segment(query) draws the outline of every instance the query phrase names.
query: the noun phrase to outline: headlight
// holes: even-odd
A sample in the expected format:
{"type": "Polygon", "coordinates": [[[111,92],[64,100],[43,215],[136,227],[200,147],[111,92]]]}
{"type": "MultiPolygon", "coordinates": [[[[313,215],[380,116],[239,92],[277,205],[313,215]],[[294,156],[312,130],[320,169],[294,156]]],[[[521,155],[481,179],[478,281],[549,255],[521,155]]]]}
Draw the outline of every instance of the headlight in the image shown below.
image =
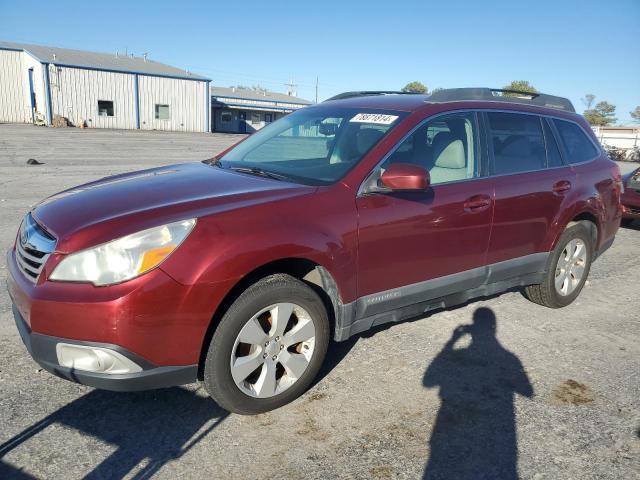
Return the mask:
{"type": "Polygon", "coordinates": [[[132,234],[96,247],[69,255],[60,262],[49,277],[50,280],[83,282],[90,282],[97,286],[103,286],[123,282],[136,277],[152,269],[161,263],[177,248],[193,229],[197,220],[192,219],[153,228],[132,234]]]}

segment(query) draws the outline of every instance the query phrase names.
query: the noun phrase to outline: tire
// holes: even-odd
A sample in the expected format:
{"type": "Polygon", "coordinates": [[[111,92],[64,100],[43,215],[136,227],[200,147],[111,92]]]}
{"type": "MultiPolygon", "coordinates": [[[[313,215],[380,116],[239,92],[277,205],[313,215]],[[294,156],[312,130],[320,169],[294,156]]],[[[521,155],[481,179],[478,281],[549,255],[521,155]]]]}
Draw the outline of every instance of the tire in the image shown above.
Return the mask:
{"type": "Polygon", "coordinates": [[[632,225],[634,221],[634,219],[630,218],[624,218],[622,219],[621,220],[621,226],[624,227],[628,227],[632,225]]]}
{"type": "MultiPolygon", "coordinates": [[[[524,294],[530,301],[551,308],[560,308],[571,304],[579,295],[588,277],[593,257],[593,243],[590,224],[586,222],[578,222],[566,228],[557,243],[555,248],[547,261],[546,272],[541,283],[525,287],[524,294]],[[556,286],[556,279],[561,280],[560,275],[567,270],[560,267],[565,266],[566,250],[573,242],[581,243],[584,248],[584,257],[582,263],[582,273],[578,282],[574,282],[575,278],[571,272],[566,280],[567,292],[563,293],[556,286]],[[567,290],[572,287],[571,291],[567,290]]],[[[574,266],[575,270],[579,271],[578,267],[574,266]]]]}
{"type": "Polygon", "coordinates": [[[316,292],[302,281],[285,274],[275,274],[262,279],[245,290],[226,311],[213,335],[204,364],[204,385],[211,397],[223,408],[231,412],[250,415],[266,412],[280,407],[292,401],[305,392],[319,371],[327,351],[330,332],[328,316],[323,302],[316,292]],[[310,332],[314,333],[313,339],[292,343],[310,332]],[[254,365],[258,366],[245,379],[241,380],[254,365]]]}

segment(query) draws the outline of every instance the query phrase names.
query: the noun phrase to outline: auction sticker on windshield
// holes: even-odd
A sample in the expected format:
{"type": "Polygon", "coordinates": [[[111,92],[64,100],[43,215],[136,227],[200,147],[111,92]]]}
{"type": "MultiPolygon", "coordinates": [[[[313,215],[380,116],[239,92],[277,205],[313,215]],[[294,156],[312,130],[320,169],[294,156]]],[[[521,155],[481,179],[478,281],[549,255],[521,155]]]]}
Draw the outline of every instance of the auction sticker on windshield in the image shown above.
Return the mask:
{"type": "Polygon", "coordinates": [[[394,115],[371,113],[359,113],[352,118],[351,118],[350,122],[365,123],[379,124],[384,125],[388,125],[394,122],[399,116],[394,115]]]}

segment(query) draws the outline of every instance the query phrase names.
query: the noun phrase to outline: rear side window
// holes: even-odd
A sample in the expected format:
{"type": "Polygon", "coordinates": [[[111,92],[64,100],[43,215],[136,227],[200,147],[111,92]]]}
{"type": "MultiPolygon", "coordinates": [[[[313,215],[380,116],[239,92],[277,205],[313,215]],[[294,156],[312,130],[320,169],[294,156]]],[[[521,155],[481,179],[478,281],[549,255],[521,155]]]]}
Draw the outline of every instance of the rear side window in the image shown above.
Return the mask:
{"type": "Polygon", "coordinates": [[[540,118],[534,115],[488,112],[490,140],[493,147],[493,173],[497,175],[540,170],[545,168],[546,160],[544,140],[540,118]]]}
{"type": "Polygon", "coordinates": [[[554,123],[560,135],[569,164],[575,164],[589,161],[598,155],[598,151],[582,129],[577,124],[563,120],[553,119],[554,123]]]}

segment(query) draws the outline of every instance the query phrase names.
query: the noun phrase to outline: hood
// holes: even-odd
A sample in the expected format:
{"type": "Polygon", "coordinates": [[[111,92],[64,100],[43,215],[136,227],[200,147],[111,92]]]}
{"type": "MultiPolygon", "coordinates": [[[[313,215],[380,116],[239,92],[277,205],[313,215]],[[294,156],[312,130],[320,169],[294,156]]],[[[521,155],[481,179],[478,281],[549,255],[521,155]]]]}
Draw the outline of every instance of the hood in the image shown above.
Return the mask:
{"type": "Polygon", "coordinates": [[[140,171],[109,177],[66,190],[50,197],[35,206],[32,213],[37,222],[58,239],[56,250],[60,252],[69,252],[114,239],[124,235],[169,222],[198,217],[220,211],[312,192],[316,188],[243,174],[200,163],[188,163],[140,171]]]}

